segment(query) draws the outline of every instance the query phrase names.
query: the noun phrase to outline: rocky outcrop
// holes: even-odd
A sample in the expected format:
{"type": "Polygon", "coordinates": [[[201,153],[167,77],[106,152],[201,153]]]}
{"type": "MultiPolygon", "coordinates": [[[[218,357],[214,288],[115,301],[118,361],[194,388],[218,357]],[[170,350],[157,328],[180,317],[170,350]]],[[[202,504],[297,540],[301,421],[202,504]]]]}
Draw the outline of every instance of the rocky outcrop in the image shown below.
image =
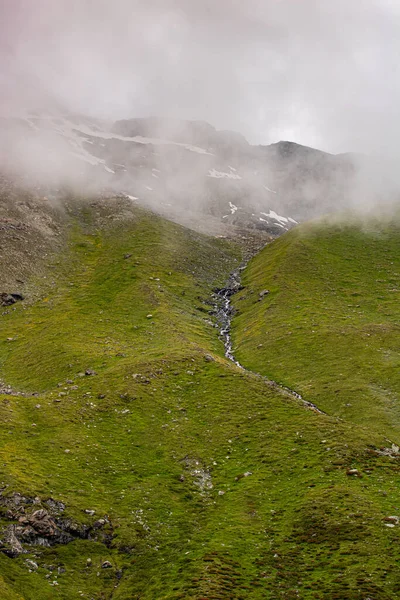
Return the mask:
{"type": "MultiPolygon", "coordinates": [[[[39,497],[31,498],[16,493],[8,496],[0,495],[0,507],[4,510],[0,523],[0,550],[12,558],[29,551],[29,546],[43,546],[48,547],[61,544],[67,544],[76,539],[86,539],[109,544],[113,536],[113,529],[108,517],[99,518],[90,523],[81,523],[65,515],[66,508],[64,504],[51,498],[42,501],[39,497]],[[1,528],[1,520],[4,526],[1,528]]],[[[87,510],[82,512],[88,514],[87,510]]]]}
{"type": "Polygon", "coordinates": [[[0,293],[0,305],[3,306],[9,306],[14,304],[24,299],[24,295],[17,293],[11,293],[4,292],[0,293]]]}

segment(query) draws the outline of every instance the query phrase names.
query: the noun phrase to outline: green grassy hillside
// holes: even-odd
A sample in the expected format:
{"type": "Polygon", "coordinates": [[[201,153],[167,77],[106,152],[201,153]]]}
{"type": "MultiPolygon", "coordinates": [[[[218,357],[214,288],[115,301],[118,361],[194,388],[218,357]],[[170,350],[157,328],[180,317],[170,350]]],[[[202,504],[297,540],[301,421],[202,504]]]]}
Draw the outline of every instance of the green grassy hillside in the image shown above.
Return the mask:
{"type": "MultiPolygon", "coordinates": [[[[123,219],[88,206],[71,210],[68,248],[48,259],[47,279],[37,283],[41,299],[2,310],[0,325],[0,376],[15,392],[0,395],[0,596],[9,600],[86,599],[104,600],[229,599],[395,599],[400,594],[399,553],[400,529],[389,517],[398,514],[398,460],[375,452],[395,428],[395,405],[385,412],[376,401],[373,422],[357,416],[356,406],[343,415],[340,401],[323,392],[327,367],[319,357],[319,374],[289,345],[287,327],[300,309],[305,323],[308,311],[326,316],[320,298],[325,297],[308,253],[289,252],[292,244],[302,245],[302,231],[286,236],[262,252],[249,266],[234,332],[241,362],[301,391],[329,414],[317,414],[267,382],[227,361],[211,317],[213,288],[223,285],[241,258],[240,249],[230,242],[204,237],[138,209],[123,219]],[[45,509],[59,530],[73,538],[72,542],[33,528],[33,512],[45,509]],[[290,266],[303,282],[314,271],[308,289],[282,275],[290,266]],[[267,344],[283,347],[274,365],[270,362],[267,344]],[[21,536],[24,553],[13,552],[12,531],[21,536]],[[259,287],[270,286],[271,295],[255,303],[259,287]],[[301,309],[290,306],[295,288],[301,309]],[[267,319],[267,310],[274,311],[274,324],[267,319]],[[315,392],[306,387],[314,377],[315,392]],[[265,336],[266,325],[276,336],[265,336]]],[[[394,352],[395,325],[391,318],[396,296],[385,287],[384,311],[389,314],[382,330],[374,320],[365,324],[368,333],[394,352]]],[[[389,277],[396,241],[391,232],[373,239],[377,268],[389,277]]],[[[321,244],[321,255],[327,256],[331,235],[310,232],[304,247],[321,244]]],[[[352,403],[367,409],[362,379],[353,385],[352,403]]],[[[354,252],[365,247],[365,237],[349,230],[354,252]]],[[[369,392],[384,395],[383,381],[375,379],[369,392]]],[[[362,293],[367,276],[355,280],[353,292],[362,293]]],[[[340,316],[339,306],[326,315],[327,326],[340,316]]],[[[373,372],[369,354],[362,355],[366,373],[373,372]]],[[[347,248],[346,236],[337,230],[337,245],[347,248]]],[[[384,372],[395,380],[389,361],[384,372]]],[[[343,287],[352,272],[341,273],[343,287]]],[[[342,358],[350,374],[350,358],[342,358]]],[[[352,386],[347,375],[343,385],[352,386]]]]}
{"type": "Polygon", "coordinates": [[[234,338],[239,359],[247,366],[297,390],[329,414],[360,424],[398,440],[400,436],[400,369],[400,228],[399,224],[371,221],[362,228],[355,224],[344,225],[321,222],[300,227],[272,244],[252,260],[243,278],[245,289],[235,299],[239,313],[234,323],[234,338]],[[266,289],[270,292],[260,300],[259,292],[266,289]]]}

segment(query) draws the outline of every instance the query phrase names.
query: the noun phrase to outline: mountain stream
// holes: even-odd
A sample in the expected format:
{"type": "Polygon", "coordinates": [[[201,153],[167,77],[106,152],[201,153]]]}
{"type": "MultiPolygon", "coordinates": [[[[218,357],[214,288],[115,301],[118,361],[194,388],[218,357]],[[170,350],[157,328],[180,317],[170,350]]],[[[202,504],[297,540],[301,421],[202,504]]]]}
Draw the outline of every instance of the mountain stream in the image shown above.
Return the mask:
{"type": "Polygon", "coordinates": [[[245,263],[232,272],[225,287],[216,290],[213,296],[215,301],[215,308],[220,337],[224,344],[226,357],[242,370],[265,381],[268,385],[301,402],[307,408],[321,414],[326,414],[314,404],[304,399],[299,393],[264,376],[245,368],[236,358],[234,354],[231,336],[231,322],[234,315],[234,310],[231,303],[231,297],[241,289],[241,273],[245,268],[247,263],[245,263]]]}

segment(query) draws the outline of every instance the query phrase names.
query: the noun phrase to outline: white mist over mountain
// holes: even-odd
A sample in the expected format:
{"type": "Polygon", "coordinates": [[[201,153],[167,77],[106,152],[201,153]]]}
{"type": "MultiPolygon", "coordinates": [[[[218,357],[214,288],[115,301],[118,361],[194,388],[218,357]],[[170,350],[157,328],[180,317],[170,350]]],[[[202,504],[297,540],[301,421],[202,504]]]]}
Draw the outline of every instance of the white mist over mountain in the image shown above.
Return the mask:
{"type": "Polygon", "coordinates": [[[360,151],[371,153],[397,152],[400,123],[400,81],[397,60],[400,48],[400,8],[396,2],[371,0],[357,2],[320,0],[250,0],[245,3],[239,0],[141,0],[2,0],[0,4],[0,64],[1,106],[3,113],[21,107],[62,106],[72,111],[112,120],[151,115],[209,121],[218,128],[241,131],[251,143],[268,143],[288,139],[333,152],[360,151]]]}
{"type": "Polygon", "coordinates": [[[346,208],[368,209],[397,203],[399,196],[398,141],[400,133],[400,80],[396,61],[400,47],[400,9],[393,2],[370,0],[358,3],[305,0],[250,0],[245,3],[238,0],[147,0],[0,0],[0,171],[15,175],[22,185],[37,186],[43,197],[61,197],[66,188],[82,195],[121,193],[186,224],[199,223],[206,216],[225,225],[243,223],[258,228],[285,230],[297,221],[346,208]],[[288,143],[278,140],[290,140],[306,147],[288,143]],[[307,145],[333,154],[318,152],[307,145]]]}

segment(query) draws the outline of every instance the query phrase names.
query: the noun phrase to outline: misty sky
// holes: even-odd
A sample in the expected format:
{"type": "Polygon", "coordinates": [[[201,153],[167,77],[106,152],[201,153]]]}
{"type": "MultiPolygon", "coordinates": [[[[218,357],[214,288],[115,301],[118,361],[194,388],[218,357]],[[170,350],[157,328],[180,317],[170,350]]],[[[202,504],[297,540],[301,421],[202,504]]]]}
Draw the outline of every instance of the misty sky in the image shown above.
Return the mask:
{"type": "Polygon", "coordinates": [[[396,152],[400,133],[400,3],[394,0],[41,0],[0,0],[0,108],[2,112],[53,103],[77,112],[110,119],[154,115],[207,120],[218,128],[239,130],[253,143],[267,143],[287,139],[333,151],[396,152]]]}

